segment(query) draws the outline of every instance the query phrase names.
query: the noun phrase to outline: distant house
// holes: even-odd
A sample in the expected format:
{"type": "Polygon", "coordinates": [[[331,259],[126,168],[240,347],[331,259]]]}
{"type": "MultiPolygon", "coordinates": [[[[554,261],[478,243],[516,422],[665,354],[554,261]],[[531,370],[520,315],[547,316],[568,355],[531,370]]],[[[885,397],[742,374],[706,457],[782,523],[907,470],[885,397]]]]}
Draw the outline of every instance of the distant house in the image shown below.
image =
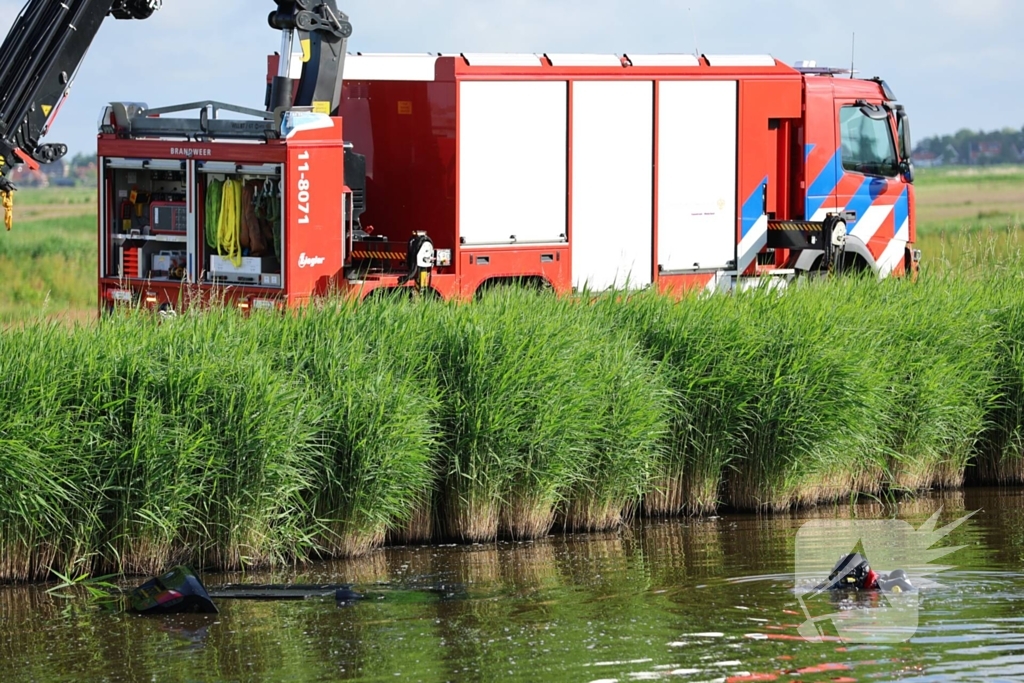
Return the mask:
{"type": "Polygon", "coordinates": [[[95,179],[95,163],[91,162],[83,168],[72,169],[71,165],[62,159],[49,164],[42,164],[38,171],[33,171],[26,165],[17,165],[10,177],[16,186],[37,188],[58,187],[74,187],[84,173],[92,172],[92,177],[85,176],[89,179],[95,179]]]}
{"type": "Polygon", "coordinates": [[[1001,143],[995,142],[979,142],[970,144],[969,159],[970,164],[978,164],[990,160],[998,159],[1002,154],[1003,148],[1001,143]]]}
{"type": "Polygon", "coordinates": [[[944,164],[953,165],[960,163],[961,159],[960,154],[952,144],[948,144],[942,156],[944,164]]]}
{"type": "Polygon", "coordinates": [[[90,161],[87,164],[74,167],[73,172],[74,175],[77,180],[83,183],[95,182],[97,174],[97,167],[95,162],[90,161]]]}
{"type": "Polygon", "coordinates": [[[40,170],[32,170],[23,164],[15,167],[10,177],[15,186],[30,188],[45,188],[50,186],[50,180],[48,176],[40,170]]]}
{"type": "Polygon", "coordinates": [[[41,171],[51,179],[64,178],[68,176],[69,166],[63,159],[47,164],[43,164],[41,167],[41,171]]]}
{"type": "Polygon", "coordinates": [[[944,163],[942,157],[930,151],[924,150],[913,152],[913,161],[918,167],[925,168],[940,166],[944,163]]]}
{"type": "Polygon", "coordinates": [[[914,155],[915,162],[924,167],[935,165],[960,165],[983,166],[999,164],[1017,164],[1024,163],[1024,129],[1018,130],[1010,127],[989,132],[961,129],[954,135],[935,136],[919,140],[914,155]],[[928,151],[942,159],[936,161],[928,151]]]}

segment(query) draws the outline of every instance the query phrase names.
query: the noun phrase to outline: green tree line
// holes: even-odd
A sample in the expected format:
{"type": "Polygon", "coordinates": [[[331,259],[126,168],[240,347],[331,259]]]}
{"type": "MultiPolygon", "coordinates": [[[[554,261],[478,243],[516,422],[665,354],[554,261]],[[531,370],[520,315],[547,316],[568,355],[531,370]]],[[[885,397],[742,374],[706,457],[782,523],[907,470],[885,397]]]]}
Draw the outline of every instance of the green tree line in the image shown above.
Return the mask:
{"type": "Polygon", "coordinates": [[[963,129],[952,135],[935,136],[922,139],[917,146],[915,153],[931,153],[947,164],[969,164],[984,165],[1024,162],[1024,129],[1005,128],[1001,130],[988,132],[963,129]]]}

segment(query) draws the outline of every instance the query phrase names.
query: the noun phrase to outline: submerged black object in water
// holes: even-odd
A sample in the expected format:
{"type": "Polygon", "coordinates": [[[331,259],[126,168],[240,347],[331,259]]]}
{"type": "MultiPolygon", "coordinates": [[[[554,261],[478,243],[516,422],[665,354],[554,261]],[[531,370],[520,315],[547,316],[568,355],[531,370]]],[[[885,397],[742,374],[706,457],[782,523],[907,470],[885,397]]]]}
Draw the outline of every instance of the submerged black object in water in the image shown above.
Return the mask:
{"type": "Polygon", "coordinates": [[[847,590],[868,591],[879,590],[886,592],[898,593],[912,590],[913,586],[903,570],[895,570],[887,574],[880,574],[872,570],[866,557],[857,552],[840,557],[822,588],[829,590],[847,590]]]}
{"type": "Polygon", "coordinates": [[[323,598],[333,596],[337,602],[348,602],[363,599],[362,595],[354,591],[351,584],[331,585],[309,585],[295,584],[293,585],[228,585],[217,588],[210,592],[211,597],[218,599],[257,600],[300,600],[319,597],[323,598]]]}
{"type": "Polygon", "coordinates": [[[133,611],[141,614],[154,615],[189,613],[218,613],[217,608],[201,581],[191,569],[179,565],[163,575],[151,579],[131,592],[129,596],[129,603],[133,611]]]}
{"type": "Polygon", "coordinates": [[[129,594],[129,603],[134,612],[151,615],[176,614],[189,612],[200,613],[217,613],[218,609],[212,599],[257,600],[303,600],[309,598],[324,598],[333,596],[338,603],[345,604],[364,599],[363,595],[355,591],[351,584],[320,585],[227,585],[208,591],[193,570],[187,567],[179,566],[158,577],[150,579],[129,594]]]}

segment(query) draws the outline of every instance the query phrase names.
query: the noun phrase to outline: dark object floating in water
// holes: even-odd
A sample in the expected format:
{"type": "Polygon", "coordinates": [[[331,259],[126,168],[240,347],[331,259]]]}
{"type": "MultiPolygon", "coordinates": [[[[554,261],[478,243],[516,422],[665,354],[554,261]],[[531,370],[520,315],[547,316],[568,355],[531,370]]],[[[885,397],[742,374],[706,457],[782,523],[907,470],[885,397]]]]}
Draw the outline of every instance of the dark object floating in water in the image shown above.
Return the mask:
{"type": "Polygon", "coordinates": [[[211,597],[219,599],[252,600],[300,600],[319,597],[323,598],[333,596],[337,602],[348,602],[363,599],[364,596],[354,591],[351,584],[331,585],[297,585],[228,585],[215,589],[210,592],[211,597]]]}
{"type": "Polygon", "coordinates": [[[351,584],[325,585],[229,585],[208,591],[195,573],[189,567],[179,566],[158,577],[153,578],[129,593],[129,603],[133,612],[148,615],[159,615],[189,613],[219,613],[212,599],[255,600],[300,600],[319,597],[324,598],[332,596],[340,604],[346,604],[365,598],[354,590],[351,584]]]}
{"type": "Polygon", "coordinates": [[[388,590],[365,594],[357,592],[351,584],[231,584],[207,590],[195,572],[187,567],[179,566],[159,577],[151,579],[128,594],[130,609],[137,613],[149,615],[177,614],[190,612],[199,613],[218,613],[214,600],[241,600],[264,601],[299,600],[333,597],[339,607],[349,606],[360,600],[392,598],[401,601],[416,600],[431,596],[444,600],[465,598],[465,587],[443,584],[419,587],[408,590],[390,590],[390,585],[377,585],[388,590]]]}
{"type": "Polygon", "coordinates": [[[217,613],[218,609],[200,580],[190,568],[179,566],[158,577],[151,579],[134,590],[129,595],[129,603],[132,611],[147,615],[159,615],[189,613],[217,613]]]}

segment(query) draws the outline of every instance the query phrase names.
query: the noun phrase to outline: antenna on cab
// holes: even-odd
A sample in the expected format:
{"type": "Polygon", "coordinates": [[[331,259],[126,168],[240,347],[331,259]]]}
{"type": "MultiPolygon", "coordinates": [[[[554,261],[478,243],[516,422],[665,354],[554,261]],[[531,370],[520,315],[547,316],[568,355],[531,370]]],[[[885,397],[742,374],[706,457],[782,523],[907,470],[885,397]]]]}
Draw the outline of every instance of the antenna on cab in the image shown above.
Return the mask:
{"type": "Polygon", "coordinates": [[[688,7],[688,13],[691,23],[695,48],[695,56],[699,59],[701,54],[699,49],[699,45],[697,37],[697,32],[696,21],[693,15],[692,8],[688,7]]]}
{"type": "Polygon", "coordinates": [[[855,70],[856,42],[856,35],[854,31],[853,33],[851,53],[851,61],[850,78],[853,79],[854,78],[855,70]]]}

